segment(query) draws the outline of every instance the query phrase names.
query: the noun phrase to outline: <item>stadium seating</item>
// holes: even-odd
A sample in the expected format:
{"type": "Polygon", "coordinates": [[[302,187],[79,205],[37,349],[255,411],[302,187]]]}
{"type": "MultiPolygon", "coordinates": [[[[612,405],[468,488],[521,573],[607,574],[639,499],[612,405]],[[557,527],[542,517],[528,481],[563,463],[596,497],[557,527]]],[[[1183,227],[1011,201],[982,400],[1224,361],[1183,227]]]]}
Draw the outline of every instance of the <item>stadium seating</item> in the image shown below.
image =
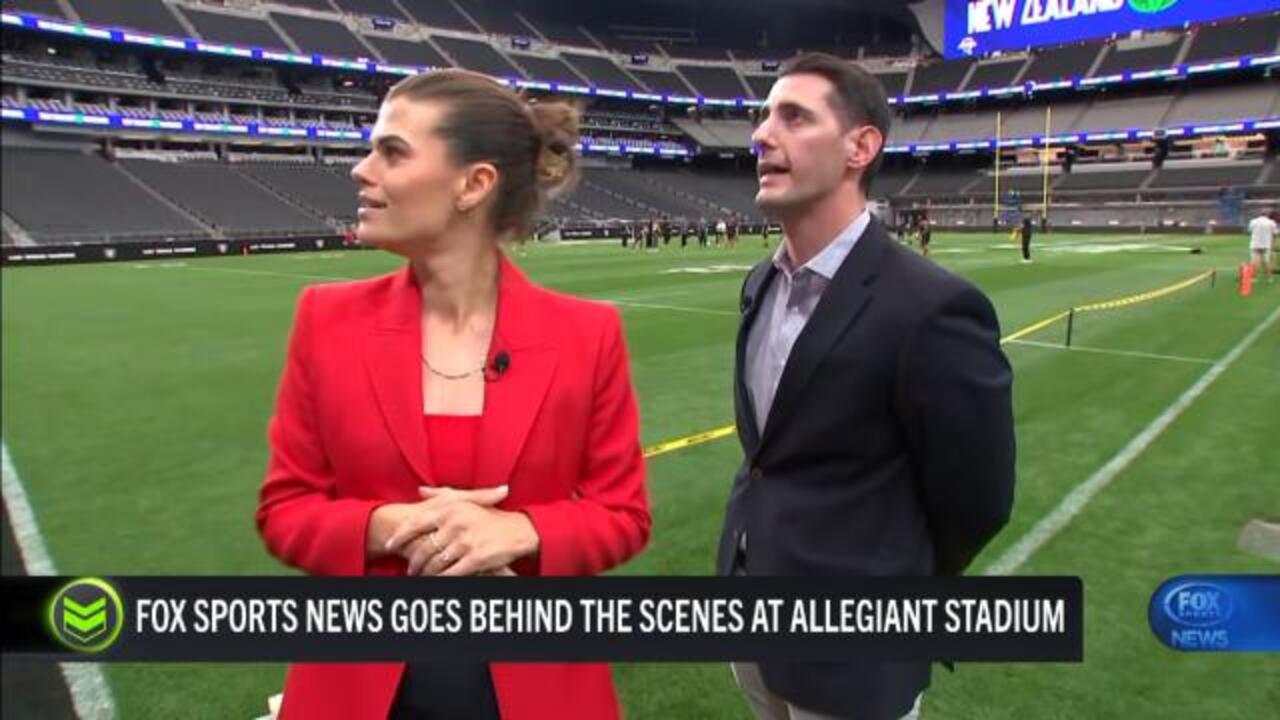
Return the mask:
{"type": "Polygon", "coordinates": [[[333,12],[333,7],[328,0],[274,0],[279,4],[289,5],[312,10],[327,12],[333,12]]]}
{"type": "Polygon", "coordinates": [[[994,113],[987,112],[975,113],[950,112],[937,115],[920,140],[927,142],[989,139],[996,135],[996,117],[994,113]]]}
{"type": "Polygon", "coordinates": [[[776,80],[776,76],[754,75],[747,74],[743,76],[754,96],[759,99],[763,99],[767,98],[769,91],[776,80]]]}
{"type": "Polygon", "coordinates": [[[726,210],[750,216],[756,215],[759,211],[754,204],[754,198],[757,191],[757,183],[754,175],[723,173],[696,174],[688,171],[650,171],[642,174],[653,182],[662,184],[674,192],[702,199],[708,203],[708,208],[695,217],[712,217],[726,210]]]}
{"type": "Polygon", "coordinates": [[[272,187],[320,216],[340,221],[354,221],[357,207],[357,187],[349,175],[350,168],[345,166],[331,167],[309,163],[302,164],[289,162],[272,164],[260,163],[247,163],[236,165],[236,169],[272,187]]]}
{"type": "Polygon", "coordinates": [[[1100,46],[1094,43],[1069,45],[1042,51],[1033,57],[1031,63],[1022,80],[1044,83],[1060,80],[1086,76],[1100,51],[1100,46]]]}
{"type": "Polygon", "coordinates": [[[207,236],[206,230],[160,200],[101,157],[76,151],[25,148],[6,146],[0,156],[4,181],[0,186],[4,210],[35,239],[50,242],[125,240],[145,236],[207,236]],[[74,209],[68,206],[68,198],[75,198],[74,209]]]}
{"type": "Polygon", "coordinates": [[[180,37],[188,34],[170,10],[169,5],[161,0],[69,0],[83,22],[96,25],[126,27],[161,34],[180,37]]]}
{"type": "Polygon", "coordinates": [[[1167,68],[1175,64],[1178,52],[1182,45],[1182,38],[1179,34],[1176,39],[1153,45],[1140,45],[1127,48],[1119,42],[1107,52],[1094,75],[1102,77],[1125,72],[1167,68]]]}
{"type": "Polygon", "coordinates": [[[1196,29],[1184,62],[1195,63],[1247,55],[1268,55],[1275,52],[1280,34],[1280,16],[1275,14],[1237,21],[1225,21],[1214,25],[1202,26],[1196,29]]]}
{"type": "Polygon", "coordinates": [[[539,80],[576,85],[587,84],[587,81],[561,60],[553,58],[531,55],[522,55],[510,54],[510,58],[526,70],[528,75],[539,80]]]}
{"type": "Polygon", "coordinates": [[[1228,164],[1208,164],[1192,162],[1186,165],[1180,165],[1170,162],[1158,172],[1147,188],[1155,190],[1162,189],[1199,187],[1209,189],[1224,187],[1252,185],[1258,178],[1262,169],[1261,162],[1232,162],[1228,164]]]}
{"type": "Polygon", "coordinates": [[[983,179],[974,173],[967,171],[942,168],[936,169],[922,168],[914,182],[906,191],[906,196],[960,196],[965,194],[965,190],[981,183],[983,179]]]}
{"type": "Polygon", "coordinates": [[[1164,123],[1172,126],[1225,120],[1252,119],[1273,116],[1280,101],[1280,83],[1273,80],[1242,86],[1231,86],[1203,89],[1183,95],[1174,105],[1164,123]]]}
{"type": "Polygon", "coordinates": [[[584,172],[584,180],[593,185],[631,199],[647,207],[675,217],[696,217],[711,212],[712,208],[705,203],[694,200],[687,196],[677,194],[668,186],[650,181],[648,173],[637,173],[623,170],[595,169],[588,168],[584,172]]]}
{"type": "MultiPolygon", "coordinates": [[[[1001,137],[1027,137],[1044,134],[1046,124],[1046,109],[1048,105],[1028,104],[1019,104],[1013,111],[1006,111],[1001,114],[1001,137]]],[[[1088,100],[1074,100],[1053,103],[1049,126],[1056,132],[1078,131],[1083,129],[1080,123],[1081,114],[1088,108],[1088,100]]]]}
{"type": "Polygon", "coordinates": [[[385,18],[400,21],[411,21],[411,18],[406,17],[395,4],[394,0],[334,0],[335,4],[341,9],[349,13],[371,17],[385,18]]]}
{"type": "Polygon", "coordinates": [[[506,9],[494,8],[478,3],[470,3],[465,6],[466,12],[486,31],[493,34],[520,37],[529,37],[533,35],[531,29],[523,23],[512,13],[506,9]]]}
{"type": "Polygon", "coordinates": [[[888,97],[900,96],[904,94],[906,82],[908,75],[905,73],[879,73],[875,75],[881,82],[888,97]]]}
{"type": "Polygon", "coordinates": [[[334,21],[312,17],[306,17],[287,13],[271,12],[271,19],[301,47],[310,52],[339,57],[357,58],[370,56],[371,52],[346,26],[334,21]]]}
{"type": "Polygon", "coordinates": [[[256,46],[269,49],[284,50],[288,49],[287,44],[266,21],[238,15],[202,11],[184,7],[177,8],[190,22],[203,39],[210,41],[248,46],[256,46]]]}
{"type": "Polygon", "coordinates": [[[377,35],[363,35],[364,39],[371,44],[382,56],[387,62],[395,64],[434,67],[449,67],[453,64],[427,43],[377,35]]]}
{"type": "Polygon", "coordinates": [[[543,37],[557,45],[566,45],[572,47],[589,47],[594,50],[600,47],[575,23],[568,23],[561,20],[545,18],[535,18],[525,17],[543,37]]]}
{"type": "Polygon", "coordinates": [[[228,236],[243,233],[281,233],[286,234],[331,231],[321,219],[272,194],[225,164],[213,163],[176,163],[145,159],[126,159],[121,161],[122,167],[215,229],[228,236]]]}
{"type": "Polygon", "coordinates": [[[677,65],[677,69],[699,94],[708,97],[730,98],[743,97],[747,96],[747,91],[740,80],[736,72],[730,68],[701,65],[682,65],[677,65]]]}
{"type": "Polygon", "coordinates": [[[447,54],[455,60],[458,66],[502,78],[524,78],[524,75],[490,44],[475,40],[470,40],[451,36],[437,35],[432,38],[447,54]]]}
{"type": "Polygon", "coordinates": [[[933,63],[916,68],[910,91],[910,95],[922,95],[956,91],[973,66],[973,60],[954,60],[933,63]]]}
{"type": "Polygon", "coordinates": [[[591,182],[588,175],[584,171],[584,178],[567,198],[578,204],[594,215],[596,219],[617,218],[633,218],[647,213],[649,209],[591,182]]]}
{"type": "Polygon", "coordinates": [[[901,195],[906,186],[914,179],[915,175],[914,171],[883,170],[872,182],[870,190],[870,196],[875,199],[885,199],[901,195]]]}
{"type": "Polygon", "coordinates": [[[635,68],[629,68],[630,73],[654,93],[667,94],[689,97],[697,94],[677,75],[673,72],[635,68]]]}
{"type": "Polygon", "coordinates": [[[57,0],[4,0],[2,6],[5,11],[16,10],[38,14],[53,18],[65,18],[65,14],[57,0]]]}
{"type": "Polygon", "coordinates": [[[609,59],[601,56],[582,53],[564,52],[561,57],[585,76],[591,83],[600,87],[615,89],[633,88],[638,86],[636,81],[627,76],[616,63],[609,59]]]}
{"type": "MultiPolygon", "coordinates": [[[[1041,199],[1044,188],[1044,177],[1042,171],[1038,168],[1033,171],[1002,172],[999,177],[999,190],[1001,194],[1012,191],[1018,192],[1025,198],[1037,201],[1041,199]]],[[[992,197],[996,191],[996,178],[993,171],[980,174],[978,181],[965,189],[968,195],[992,197]]],[[[1049,182],[1051,190],[1055,189],[1055,183],[1060,179],[1055,167],[1050,173],[1049,182]]]]}
{"type": "MultiPolygon", "coordinates": [[[[1081,130],[1097,130],[1162,127],[1175,97],[1171,92],[1147,96],[1129,97],[1126,93],[1118,92],[1104,96],[1090,105],[1072,129],[1081,130]]],[[[1061,116],[1056,107],[1054,111],[1055,116],[1061,116]]]]}
{"type": "Polygon", "coordinates": [[[415,19],[424,26],[474,32],[480,30],[474,24],[458,11],[452,2],[437,0],[401,0],[400,4],[413,15],[415,19]]]}
{"type": "Polygon", "coordinates": [[[547,40],[559,45],[597,49],[599,47],[576,24],[542,18],[526,18],[547,40]]]}
{"type": "Polygon", "coordinates": [[[929,115],[914,115],[906,118],[895,117],[892,122],[886,143],[890,145],[899,145],[919,142],[932,119],[929,115]]]}
{"type": "MultiPolygon", "coordinates": [[[[684,96],[765,98],[776,77],[758,66],[743,74],[747,58],[786,59],[796,47],[731,49],[697,39],[637,40],[616,26],[612,30],[539,17],[529,4],[509,13],[484,0],[297,0],[228,3],[224,10],[155,0],[3,0],[5,6],[58,16],[68,4],[87,22],[182,36],[193,30],[206,40],[281,49],[293,43],[304,53],[376,59],[402,65],[460,66],[497,76],[684,96]],[[533,48],[511,51],[506,40],[485,35],[533,35],[533,48]],[[616,61],[600,47],[648,55],[650,63],[616,61]],[[370,16],[428,27],[373,28],[370,16]],[[306,16],[281,6],[308,7],[306,16]],[[567,47],[542,46],[540,37],[567,47]],[[442,29],[469,31],[466,38],[442,29]]],[[[4,106],[87,113],[274,126],[353,129],[370,124],[386,79],[359,78],[349,90],[333,72],[313,67],[241,62],[130,48],[112,49],[68,37],[48,40],[61,46],[47,56],[42,41],[10,40],[6,29],[4,106]],[[13,85],[30,85],[30,98],[14,91],[13,85]]],[[[1280,116],[1280,86],[1272,78],[1243,80],[1244,73],[1213,73],[1158,86],[1048,91],[973,104],[915,104],[895,109],[888,142],[894,145],[991,139],[996,133],[996,108],[1001,108],[1001,133],[1005,138],[1041,135],[1052,107],[1052,132],[1093,132],[1204,124],[1280,116]]],[[[230,233],[316,232],[351,219],[353,190],[342,169],[311,163],[213,163],[126,159],[115,165],[90,154],[59,152],[88,178],[114,177],[120,192],[140,195],[137,205],[156,215],[155,230],[230,233]],[[160,192],[197,221],[147,191],[160,192]]],[[[1097,41],[980,60],[870,62],[888,95],[927,95],[1108,74],[1277,51],[1280,15],[1200,27],[1189,33],[1156,33],[1104,43],[1097,41]]],[[[730,210],[752,216],[755,179],[746,172],[592,169],[577,192],[547,208],[547,217],[589,219],[641,216],[655,211],[679,217],[730,210]]],[[[584,119],[583,140],[618,155],[622,147],[701,149],[713,152],[749,149],[752,129],[742,109],[711,108],[695,114],[675,105],[629,105],[592,97],[584,119]]],[[[1219,186],[1280,187],[1280,170],[1248,161],[1170,161],[1153,171],[1150,162],[1078,165],[1072,173],[1053,172],[1054,193],[1130,197],[1139,192],[1207,199],[1219,186]]],[[[995,190],[986,169],[964,169],[947,160],[921,167],[899,162],[873,185],[875,197],[970,199],[995,190]]],[[[22,198],[33,236],[74,235],[74,221],[49,217],[40,201],[22,198]]],[[[1009,172],[1000,184],[1032,198],[1043,185],[1038,173],[1009,172]]],[[[846,57],[893,55],[884,45],[859,49],[856,43],[830,48],[846,57]]],[[[139,232],[132,220],[98,222],[91,209],[87,217],[108,233],[139,232]]],[[[21,150],[15,163],[50,163],[29,158],[51,151],[21,150]]],[[[1072,220],[1098,220],[1082,208],[1072,220]]]]}
{"type": "Polygon", "coordinates": [[[1115,163],[1113,164],[1087,165],[1077,166],[1073,172],[1064,175],[1054,188],[1058,193],[1105,191],[1137,191],[1153,172],[1148,163],[1115,163]]]}
{"type": "Polygon", "coordinates": [[[692,59],[725,62],[731,60],[728,48],[705,45],[685,43],[674,43],[658,42],[659,45],[667,55],[674,58],[683,59],[692,59]]]}
{"type": "Polygon", "coordinates": [[[1018,74],[1026,63],[1024,59],[1011,60],[978,63],[964,89],[973,90],[977,89],[1007,87],[1013,84],[1018,74]]]}

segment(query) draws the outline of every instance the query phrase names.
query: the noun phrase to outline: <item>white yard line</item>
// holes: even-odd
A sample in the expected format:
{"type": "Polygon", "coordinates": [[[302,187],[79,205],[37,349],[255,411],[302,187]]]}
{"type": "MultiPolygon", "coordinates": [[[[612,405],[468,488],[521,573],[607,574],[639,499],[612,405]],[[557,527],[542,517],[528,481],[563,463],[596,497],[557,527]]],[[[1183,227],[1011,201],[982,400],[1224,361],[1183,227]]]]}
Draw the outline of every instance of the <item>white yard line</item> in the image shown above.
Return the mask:
{"type": "Polygon", "coordinates": [[[1023,345],[1049,349],[1140,358],[1158,360],[1162,360],[1211,365],[1216,361],[1211,359],[1161,354],[1073,345],[1067,346],[1060,344],[1026,340],[1011,340],[1009,344],[1023,345]]]}
{"type": "Polygon", "coordinates": [[[600,298],[602,301],[626,307],[632,307],[644,309],[665,310],[669,311],[727,316],[736,316],[740,314],[734,311],[672,305],[636,302],[618,299],[600,298]]]}
{"type": "MultiPolygon", "coordinates": [[[[197,266],[188,266],[184,269],[237,274],[329,281],[346,281],[360,279],[355,277],[321,275],[237,268],[224,268],[197,266]]],[[[732,316],[738,316],[737,312],[732,311],[674,305],[658,304],[634,301],[623,298],[595,298],[602,301],[627,307],[693,313],[732,316]]],[[[652,296],[654,297],[684,295],[691,291],[684,290],[674,293],[664,293],[652,296]]]]}
{"type": "Polygon", "coordinates": [[[1108,485],[1136,459],[1240,357],[1280,316],[1280,306],[1255,327],[1234,347],[1213,365],[1190,387],[1103,466],[1075,488],[1048,514],[984,570],[985,575],[1006,575],[1014,573],[1035,553],[1066,527],[1100,491],[1108,485]]]}
{"type": "MultiPolygon", "coordinates": [[[[37,576],[57,575],[56,569],[42,537],[24,486],[17,472],[6,444],[0,439],[0,474],[4,502],[22,561],[28,575],[37,576]]],[[[76,715],[83,720],[108,720],[117,716],[114,698],[99,664],[77,662],[58,664],[68,688],[76,715]]]]}
{"type": "Polygon", "coordinates": [[[191,270],[260,276],[292,278],[328,281],[348,281],[360,279],[355,277],[307,274],[301,273],[246,269],[242,268],[228,268],[199,265],[189,265],[184,268],[191,270]]]}

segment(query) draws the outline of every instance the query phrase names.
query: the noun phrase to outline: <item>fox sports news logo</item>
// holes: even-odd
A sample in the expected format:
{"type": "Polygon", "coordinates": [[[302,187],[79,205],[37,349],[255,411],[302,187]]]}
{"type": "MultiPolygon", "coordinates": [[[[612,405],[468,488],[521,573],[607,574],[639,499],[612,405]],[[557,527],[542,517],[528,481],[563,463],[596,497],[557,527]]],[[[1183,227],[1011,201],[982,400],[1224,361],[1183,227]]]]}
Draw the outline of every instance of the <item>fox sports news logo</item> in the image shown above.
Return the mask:
{"type": "Polygon", "coordinates": [[[1152,628],[1158,638],[1170,648],[1181,651],[1223,651],[1232,649],[1232,627],[1228,624],[1236,610],[1236,603],[1228,585],[1202,579],[1191,579],[1181,582],[1171,582],[1160,588],[1153,597],[1150,612],[1152,628]]]}
{"type": "Polygon", "coordinates": [[[1204,582],[1194,582],[1174,587],[1164,598],[1164,609],[1166,614],[1174,623],[1185,627],[1208,628],[1219,626],[1226,623],[1234,612],[1234,603],[1230,594],[1223,588],[1215,584],[1204,582]]]}

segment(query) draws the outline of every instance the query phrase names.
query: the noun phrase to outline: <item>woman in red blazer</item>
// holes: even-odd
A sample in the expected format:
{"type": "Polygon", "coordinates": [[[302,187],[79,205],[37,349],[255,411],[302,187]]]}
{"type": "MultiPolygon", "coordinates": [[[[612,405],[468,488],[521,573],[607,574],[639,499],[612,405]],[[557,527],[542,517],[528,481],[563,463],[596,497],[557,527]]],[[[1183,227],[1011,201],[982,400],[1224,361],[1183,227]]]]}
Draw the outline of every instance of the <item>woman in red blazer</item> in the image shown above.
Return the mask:
{"type": "MultiPolygon", "coordinates": [[[[626,561],[646,545],[651,525],[638,437],[638,417],[618,314],[612,307],[554,293],[531,284],[501,253],[498,242],[524,233],[543,198],[573,176],[577,115],[565,104],[529,104],[484,76],[459,70],[410,77],[392,88],[380,110],[369,155],[351,171],[360,188],[358,239],[407,258],[404,269],[368,280],[309,287],[299,300],[274,416],[269,427],[270,457],[256,518],[267,548],[288,565],[316,575],[594,575],[626,561]]],[[[286,679],[283,718],[611,718],[619,715],[609,668],[605,664],[433,663],[293,664],[286,679]]]]}

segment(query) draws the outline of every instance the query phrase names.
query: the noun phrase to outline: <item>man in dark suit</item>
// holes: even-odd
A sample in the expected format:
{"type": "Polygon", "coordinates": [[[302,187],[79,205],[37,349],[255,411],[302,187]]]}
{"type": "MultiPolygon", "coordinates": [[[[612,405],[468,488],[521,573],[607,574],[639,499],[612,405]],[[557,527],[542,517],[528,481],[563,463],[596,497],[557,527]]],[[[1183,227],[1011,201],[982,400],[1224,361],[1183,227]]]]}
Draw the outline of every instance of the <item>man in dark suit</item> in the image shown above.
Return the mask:
{"type": "MultiPolygon", "coordinates": [[[[864,70],[829,55],[812,54],[787,62],[772,88],[753,139],[758,151],[758,206],[784,227],[784,241],[775,254],[750,271],[742,291],[735,378],[736,425],[745,456],[732,488],[718,549],[718,573],[754,576],[920,576],[960,574],[1006,522],[1012,505],[1015,448],[1011,404],[1011,370],[1000,348],[997,318],[989,300],[972,285],[896,244],[866,208],[867,191],[878,166],[891,115],[880,84],[864,70]]],[[[835,663],[734,663],[733,672],[758,717],[791,720],[835,717],[880,720],[918,717],[920,699],[931,675],[928,662],[877,662],[872,659],[835,663]]]]}

